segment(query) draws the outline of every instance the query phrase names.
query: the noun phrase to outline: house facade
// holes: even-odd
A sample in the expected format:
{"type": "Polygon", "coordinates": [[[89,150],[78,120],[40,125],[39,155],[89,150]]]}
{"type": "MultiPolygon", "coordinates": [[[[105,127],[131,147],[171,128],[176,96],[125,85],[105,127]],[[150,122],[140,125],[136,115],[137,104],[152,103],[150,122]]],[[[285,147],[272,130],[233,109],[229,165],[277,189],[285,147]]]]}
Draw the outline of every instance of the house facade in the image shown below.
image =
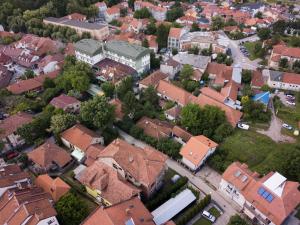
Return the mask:
{"type": "Polygon", "coordinates": [[[287,90],[294,91],[300,91],[300,75],[295,73],[290,73],[278,71],[268,70],[263,70],[263,76],[267,77],[267,85],[271,88],[287,90]]]}
{"type": "Polygon", "coordinates": [[[147,8],[151,13],[154,18],[159,21],[164,21],[166,18],[167,9],[163,7],[155,5],[149,2],[141,1],[135,1],[134,4],[134,10],[139,10],[143,8],[147,8]]]}
{"type": "Polygon", "coordinates": [[[294,47],[288,47],[284,45],[276,45],[275,47],[274,45],[269,61],[269,66],[273,68],[278,69],[279,67],[280,60],[285,59],[287,59],[288,64],[291,68],[293,64],[293,63],[299,60],[300,60],[300,48],[294,47]]]}
{"type": "Polygon", "coordinates": [[[236,202],[241,208],[244,214],[248,216],[252,221],[254,223],[262,225],[272,224],[273,225],[281,225],[286,219],[294,210],[300,202],[300,193],[298,189],[300,183],[289,181],[283,176],[277,172],[271,172],[266,175],[261,177],[258,173],[250,171],[247,165],[237,162],[233,162],[222,175],[222,179],[219,186],[219,190],[226,196],[236,202]]]}
{"type": "Polygon", "coordinates": [[[180,151],[180,155],[182,156],[182,163],[187,166],[190,170],[195,171],[196,171],[202,166],[209,156],[213,154],[215,151],[218,144],[214,142],[208,138],[203,135],[199,135],[201,136],[195,136],[191,137],[187,143],[182,147],[180,151]]]}

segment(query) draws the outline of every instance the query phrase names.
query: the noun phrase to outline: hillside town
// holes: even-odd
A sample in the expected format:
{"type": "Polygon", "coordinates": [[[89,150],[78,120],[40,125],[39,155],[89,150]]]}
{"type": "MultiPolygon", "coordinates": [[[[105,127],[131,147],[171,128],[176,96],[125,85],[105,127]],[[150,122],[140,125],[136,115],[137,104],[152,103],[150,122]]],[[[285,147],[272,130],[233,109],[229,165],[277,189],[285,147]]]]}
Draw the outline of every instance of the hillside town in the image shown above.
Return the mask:
{"type": "Polygon", "coordinates": [[[174,0],[25,0],[2,0],[0,4],[0,225],[252,225],[300,225],[300,10],[300,2],[296,0],[174,0]]]}

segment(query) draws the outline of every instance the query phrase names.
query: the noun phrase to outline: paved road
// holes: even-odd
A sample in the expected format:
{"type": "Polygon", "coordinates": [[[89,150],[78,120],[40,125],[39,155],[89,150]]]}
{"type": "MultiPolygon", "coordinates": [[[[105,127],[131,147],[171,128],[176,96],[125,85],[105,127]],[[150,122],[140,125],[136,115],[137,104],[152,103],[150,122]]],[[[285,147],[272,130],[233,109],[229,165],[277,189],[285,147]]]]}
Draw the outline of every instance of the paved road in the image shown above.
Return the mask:
{"type": "Polygon", "coordinates": [[[239,40],[233,40],[229,39],[227,35],[223,32],[221,30],[220,35],[221,35],[223,39],[227,41],[229,45],[228,46],[231,50],[232,57],[234,62],[233,61],[233,65],[240,65],[243,69],[256,70],[259,65],[258,62],[260,61],[259,59],[252,61],[247,57],[245,57],[239,48],[239,43],[243,41],[243,42],[248,41],[255,41],[260,38],[255,35],[239,40]]]}
{"type": "MultiPolygon", "coordinates": [[[[209,183],[209,177],[207,177],[207,181],[204,181],[202,178],[196,175],[196,176],[177,162],[173,160],[169,159],[168,158],[167,163],[168,167],[174,170],[181,175],[187,177],[191,183],[201,190],[203,192],[212,196],[212,200],[216,202],[222,208],[224,212],[220,217],[215,224],[218,225],[226,225],[229,221],[230,217],[236,214],[240,211],[241,208],[236,204],[229,199],[224,196],[217,190],[217,191],[210,185],[206,182],[208,181],[209,183]]],[[[123,131],[119,129],[119,133],[122,138],[123,138],[129,143],[143,148],[146,144],[138,140],[137,140],[128,134],[123,131]]]]}

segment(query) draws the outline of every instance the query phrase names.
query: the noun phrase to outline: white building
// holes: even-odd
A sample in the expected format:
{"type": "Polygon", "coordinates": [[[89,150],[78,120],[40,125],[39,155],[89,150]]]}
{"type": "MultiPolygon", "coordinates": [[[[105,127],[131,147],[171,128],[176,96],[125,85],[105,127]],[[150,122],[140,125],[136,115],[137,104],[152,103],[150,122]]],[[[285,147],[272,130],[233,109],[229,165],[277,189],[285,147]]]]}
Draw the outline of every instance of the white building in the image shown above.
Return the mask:
{"type": "Polygon", "coordinates": [[[267,70],[263,70],[263,76],[268,78],[267,81],[268,86],[271,88],[287,90],[296,91],[300,91],[300,74],[283,72],[279,71],[267,70]]]}

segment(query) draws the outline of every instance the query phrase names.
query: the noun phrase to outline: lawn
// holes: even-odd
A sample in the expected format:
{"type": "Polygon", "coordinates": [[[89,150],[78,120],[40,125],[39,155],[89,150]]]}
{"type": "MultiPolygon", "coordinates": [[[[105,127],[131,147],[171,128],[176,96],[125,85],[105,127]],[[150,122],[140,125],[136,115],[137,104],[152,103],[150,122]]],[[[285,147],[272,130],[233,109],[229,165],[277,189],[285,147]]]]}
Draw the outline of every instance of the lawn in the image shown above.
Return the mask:
{"type": "Polygon", "coordinates": [[[211,225],[212,223],[208,220],[202,217],[200,219],[196,221],[193,225],[211,225]]]}
{"type": "Polygon", "coordinates": [[[219,211],[220,210],[218,210],[214,207],[213,207],[209,209],[208,212],[217,218],[221,215],[219,211]]]}
{"type": "Polygon", "coordinates": [[[261,45],[261,42],[259,41],[256,42],[248,42],[244,43],[245,48],[247,49],[250,55],[249,58],[250,60],[254,60],[258,58],[259,58],[259,55],[258,57],[254,51],[254,48],[256,43],[260,43],[261,45]]]}
{"type": "Polygon", "coordinates": [[[211,159],[208,163],[214,168],[222,173],[233,161],[238,161],[247,163],[251,169],[256,171],[262,174],[266,174],[270,171],[278,170],[280,172],[284,172],[281,166],[284,161],[285,156],[284,152],[288,152],[295,151],[295,144],[281,143],[277,143],[272,140],[266,136],[250,130],[249,131],[239,130],[236,129],[233,135],[227,138],[220,146],[216,153],[211,159]]]}
{"type": "Polygon", "coordinates": [[[277,116],[285,123],[287,123],[291,125],[295,128],[298,128],[298,122],[300,119],[300,103],[296,102],[296,106],[294,107],[281,106],[278,110],[277,116]]]}

